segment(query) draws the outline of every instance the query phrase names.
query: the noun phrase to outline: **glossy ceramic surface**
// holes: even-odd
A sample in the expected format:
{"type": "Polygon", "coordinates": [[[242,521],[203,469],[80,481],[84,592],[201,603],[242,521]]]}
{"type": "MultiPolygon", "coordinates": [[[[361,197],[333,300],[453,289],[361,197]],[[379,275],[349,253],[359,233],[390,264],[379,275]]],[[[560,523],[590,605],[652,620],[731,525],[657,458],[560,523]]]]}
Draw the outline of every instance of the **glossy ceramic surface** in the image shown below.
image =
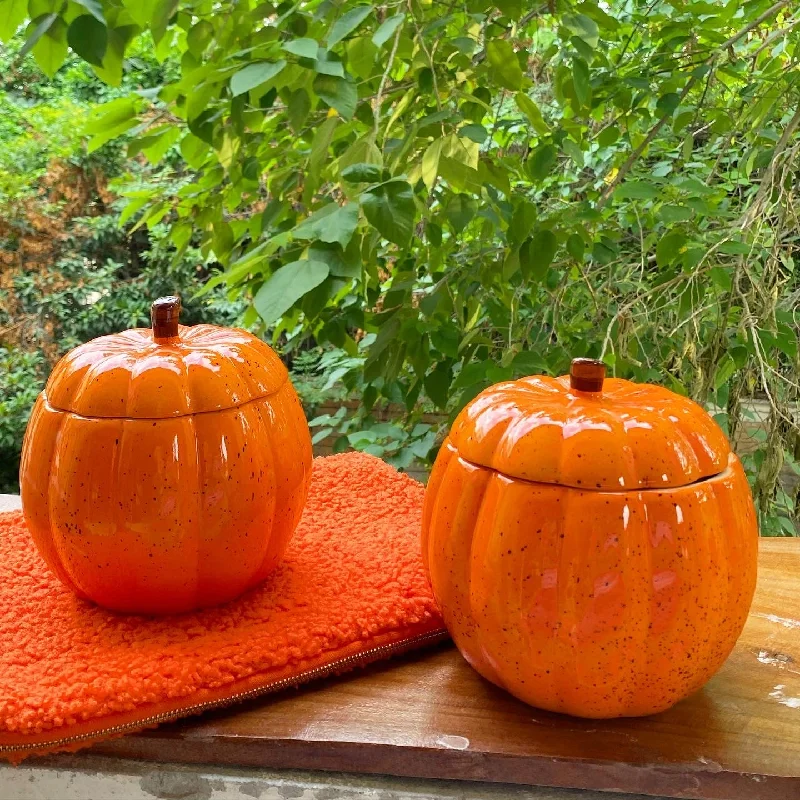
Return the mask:
{"type": "Polygon", "coordinates": [[[530,704],[548,710],[595,718],[655,714],[700,688],[722,665],[743,628],[755,588],[758,533],[749,488],[739,461],[733,453],[723,474],[690,486],[673,489],[620,492],[588,491],[512,479],[462,460],[449,442],[442,450],[428,485],[423,526],[423,552],[435,595],[452,637],[467,661],[485,677],[530,704]]]}
{"type": "Polygon", "coordinates": [[[65,356],[35,404],[24,443],[20,478],[23,510],[37,547],[52,570],[78,594],[114,610],[147,613],[177,612],[224,602],[261,581],[277,565],[301,516],[310,480],[312,452],[304,411],[280,361],[267,345],[245,332],[204,325],[181,329],[168,342],[154,341],[150,330],[135,330],[89,342],[65,356]]]}
{"type": "Polygon", "coordinates": [[[758,533],[753,503],[744,471],[720,429],[699,406],[658,387],[604,379],[585,364],[589,374],[555,379],[537,377],[491,387],[463,410],[438,456],[426,491],[421,544],[433,590],[450,633],[467,661],[482,675],[528,703],[547,710],[594,718],[646,715],[663,711],[701,687],[725,661],[744,625],[755,588],[758,533]],[[592,391],[578,391],[574,384],[590,386],[592,391]]]}
{"type": "Polygon", "coordinates": [[[90,417],[141,418],[176,417],[234,407],[275,393],[288,379],[287,369],[268,345],[245,331],[209,325],[178,327],[178,336],[164,344],[155,341],[151,329],[135,329],[95,339],[72,350],[61,359],[51,374],[45,391],[50,407],[90,417]]]}
{"type": "Polygon", "coordinates": [[[617,490],[635,488],[681,486],[720,472],[727,464],[730,447],[724,435],[712,418],[697,404],[662,387],[607,378],[600,393],[571,390],[569,376],[555,378],[536,376],[494,385],[483,392],[459,414],[449,435],[453,444],[466,460],[514,477],[581,488],[617,490]]]}

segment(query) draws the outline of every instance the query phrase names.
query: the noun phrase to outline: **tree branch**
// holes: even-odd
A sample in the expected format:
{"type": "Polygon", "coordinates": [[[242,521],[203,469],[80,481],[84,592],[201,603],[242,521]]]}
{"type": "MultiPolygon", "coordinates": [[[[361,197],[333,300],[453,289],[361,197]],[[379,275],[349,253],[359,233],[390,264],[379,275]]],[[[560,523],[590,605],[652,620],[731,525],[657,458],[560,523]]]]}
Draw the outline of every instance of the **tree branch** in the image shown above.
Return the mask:
{"type": "Polygon", "coordinates": [[[399,25],[395,33],[393,45],[390,53],[387,65],[381,79],[374,101],[373,109],[374,123],[374,137],[377,139],[380,124],[381,106],[385,88],[398,48],[402,25],[399,25]]]}
{"type": "MultiPolygon", "coordinates": [[[[606,204],[617,187],[625,178],[630,170],[645,150],[653,141],[664,124],[671,118],[671,114],[665,114],[652,127],[643,141],[630,155],[619,169],[614,178],[608,185],[599,198],[597,208],[602,209],[606,204]]],[[[680,95],[681,102],[698,80],[692,75],[680,95]]]]}
{"type": "MultiPolygon", "coordinates": [[[[631,154],[619,169],[614,178],[602,193],[597,204],[597,209],[602,209],[607,203],[616,188],[621,183],[666,122],[670,119],[672,115],[664,115],[652,127],[644,140],[631,154]]],[[[763,22],[771,17],[794,0],[779,0],[768,9],[741,29],[718,47],[704,63],[713,62],[719,53],[723,52],[741,39],[763,22]]],[[[697,82],[697,78],[691,75],[680,95],[681,102],[697,82]]]]}

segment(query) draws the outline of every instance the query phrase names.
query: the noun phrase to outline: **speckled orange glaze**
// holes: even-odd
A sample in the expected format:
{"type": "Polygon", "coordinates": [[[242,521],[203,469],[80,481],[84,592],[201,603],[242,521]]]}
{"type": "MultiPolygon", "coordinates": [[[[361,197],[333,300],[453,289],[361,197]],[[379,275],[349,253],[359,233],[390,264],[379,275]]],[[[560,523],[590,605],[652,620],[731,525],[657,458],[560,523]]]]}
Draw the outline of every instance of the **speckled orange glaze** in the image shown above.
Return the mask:
{"type": "Polygon", "coordinates": [[[139,329],[97,339],[73,350],[59,362],[34,407],[24,442],[20,479],[24,515],[41,555],[58,577],[76,593],[112,610],[143,613],[171,613],[218,604],[234,597],[264,579],[278,563],[301,516],[310,481],[311,444],[303,410],[282,363],[268,345],[244,331],[199,325],[177,328],[177,336],[155,342],[152,329],[139,329]]]}
{"type": "Polygon", "coordinates": [[[485,677],[533,706],[583,717],[600,718],[647,715],[663,711],[701,687],[723,665],[744,625],[755,588],[758,534],[751,495],[742,467],[714,422],[699,406],[662,388],[608,380],[601,394],[571,390],[568,379],[529,378],[489,388],[461,413],[438,457],[427,488],[423,520],[423,558],[447,627],[466,660],[485,677]]]}

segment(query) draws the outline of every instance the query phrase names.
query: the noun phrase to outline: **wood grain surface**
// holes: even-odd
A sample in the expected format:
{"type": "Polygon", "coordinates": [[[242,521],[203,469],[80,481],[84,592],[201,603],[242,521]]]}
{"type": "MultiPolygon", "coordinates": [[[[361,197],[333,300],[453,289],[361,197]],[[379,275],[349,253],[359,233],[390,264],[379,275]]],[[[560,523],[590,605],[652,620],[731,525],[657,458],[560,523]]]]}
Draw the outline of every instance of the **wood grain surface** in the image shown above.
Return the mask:
{"type": "Polygon", "coordinates": [[[800,540],[761,540],[758,590],[747,626],[735,650],[719,674],[702,691],[667,712],[654,717],[603,722],[579,720],[531,709],[477,676],[449,645],[244,705],[96,746],[93,753],[151,760],[281,768],[298,768],[586,788],[689,798],[746,798],[750,800],[800,800],[800,540]]]}

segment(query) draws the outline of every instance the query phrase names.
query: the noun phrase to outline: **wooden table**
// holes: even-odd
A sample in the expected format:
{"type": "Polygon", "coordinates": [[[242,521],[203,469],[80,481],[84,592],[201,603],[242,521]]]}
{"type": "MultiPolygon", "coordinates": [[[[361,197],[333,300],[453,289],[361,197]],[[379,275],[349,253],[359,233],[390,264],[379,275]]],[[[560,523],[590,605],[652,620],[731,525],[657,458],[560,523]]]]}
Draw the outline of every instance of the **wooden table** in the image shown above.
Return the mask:
{"type": "Polygon", "coordinates": [[[761,540],[758,590],[747,626],[732,656],[705,689],[664,714],[645,719],[603,722],[579,720],[530,709],[483,680],[447,645],[259,701],[93,747],[93,754],[165,762],[304,769],[554,786],[694,798],[746,798],[750,800],[800,800],[800,540],[761,540]]]}

